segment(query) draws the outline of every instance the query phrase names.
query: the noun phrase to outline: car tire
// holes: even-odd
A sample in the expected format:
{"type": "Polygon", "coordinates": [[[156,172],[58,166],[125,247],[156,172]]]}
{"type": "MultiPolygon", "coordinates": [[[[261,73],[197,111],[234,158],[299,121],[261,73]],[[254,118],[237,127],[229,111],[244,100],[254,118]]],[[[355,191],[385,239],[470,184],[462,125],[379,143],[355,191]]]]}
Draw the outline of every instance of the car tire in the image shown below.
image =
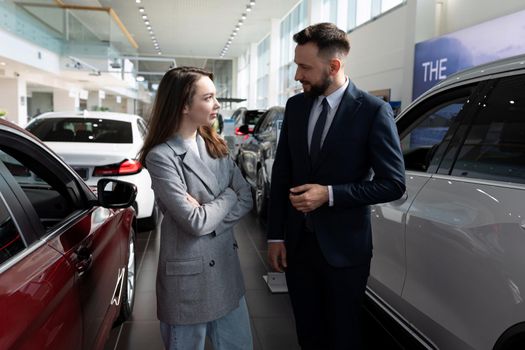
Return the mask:
{"type": "Polygon", "coordinates": [[[125,276],[125,281],[123,285],[120,313],[115,322],[114,325],[119,325],[126,321],[131,315],[133,311],[136,287],[137,262],[136,257],[136,242],[135,233],[133,229],[132,229],[129,242],[129,252],[128,259],[126,267],[125,276]]]}
{"type": "Polygon", "coordinates": [[[257,169],[257,175],[255,193],[254,199],[255,201],[255,209],[256,213],[260,220],[264,222],[267,217],[267,207],[268,203],[267,194],[267,189],[266,182],[264,178],[262,168],[257,169]]]}
{"type": "Polygon", "coordinates": [[[144,218],[139,220],[139,228],[141,232],[144,231],[148,231],[153,230],[157,227],[159,213],[158,212],[158,207],[156,203],[154,203],[152,213],[150,217],[144,218]]]}

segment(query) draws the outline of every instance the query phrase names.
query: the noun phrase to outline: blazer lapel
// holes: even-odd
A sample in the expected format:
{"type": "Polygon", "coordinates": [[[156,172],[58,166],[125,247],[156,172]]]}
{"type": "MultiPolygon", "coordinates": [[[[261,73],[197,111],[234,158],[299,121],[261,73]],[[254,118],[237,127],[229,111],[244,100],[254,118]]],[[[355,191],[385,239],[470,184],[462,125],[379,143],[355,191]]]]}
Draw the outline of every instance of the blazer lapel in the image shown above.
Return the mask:
{"type": "Polygon", "coordinates": [[[208,164],[215,161],[208,154],[205,146],[204,141],[200,135],[197,135],[197,143],[199,150],[199,152],[203,158],[207,160],[205,163],[195,152],[188,151],[184,143],[183,139],[179,136],[169,140],[168,143],[177,155],[181,156],[184,165],[201,180],[201,182],[205,185],[209,192],[216,196],[220,195],[220,191],[218,182],[216,176],[209,167],[208,164]]]}
{"type": "Polygon", "coordinates": [[[361,104],[362,95],[352,82],[350,81],[348,86],[342,98],[324,141],[317,161],[313,166],[313,170],[316,171],[325,159],[337,133],[343,133],[346,131],[341,127],[343,120],[347,123],[356,116],[358,109],[361,104]]]}

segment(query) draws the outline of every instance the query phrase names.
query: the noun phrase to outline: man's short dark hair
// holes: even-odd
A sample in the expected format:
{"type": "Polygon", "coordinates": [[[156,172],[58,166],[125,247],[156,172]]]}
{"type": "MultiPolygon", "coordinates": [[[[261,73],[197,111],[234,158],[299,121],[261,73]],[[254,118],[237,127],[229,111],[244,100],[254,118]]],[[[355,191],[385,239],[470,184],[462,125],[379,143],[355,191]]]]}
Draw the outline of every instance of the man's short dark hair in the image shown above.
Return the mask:
{"type": "Polygon", "coordinates": [[[350,44],[346,33],[342,30],[332,23],[321,23],[309,26],[294,35],[293,40],[299,45],[303,45],[309,42],[315,43],[319,50],[319,56],[329,57],[338,56],[343,59],[350,51],[350,44]]]}

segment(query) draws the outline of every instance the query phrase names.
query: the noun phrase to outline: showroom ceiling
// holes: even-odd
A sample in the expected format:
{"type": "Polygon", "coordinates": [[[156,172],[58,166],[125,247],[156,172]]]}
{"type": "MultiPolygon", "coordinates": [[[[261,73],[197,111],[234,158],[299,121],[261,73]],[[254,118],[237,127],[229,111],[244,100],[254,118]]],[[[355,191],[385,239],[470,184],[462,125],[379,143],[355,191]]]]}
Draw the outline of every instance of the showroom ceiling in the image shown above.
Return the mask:
{"type": "Polygon", "coordinates": [[[141,15],[146,14],[158,43],[163,56],[178,57],[219,58],[222,50],[233,32],[243,13],[248,14],[224,58],[231,58],[239,56],[249,47],[250,43],[256,43],[263,39],[270,31],[272,18],[281,20],[300,0],[256,0],[252,10],[248,12],[246,7],[250,4],[250,0],[143,0],[139,3],[135,0],[60,0],[65,4],[74,5],[111,7],[116,13],[139,46],[139,55],[154,55],[158,54],[141,15]],[[144,8],[144,13],[139,12],[140,7],[144,8]]]}

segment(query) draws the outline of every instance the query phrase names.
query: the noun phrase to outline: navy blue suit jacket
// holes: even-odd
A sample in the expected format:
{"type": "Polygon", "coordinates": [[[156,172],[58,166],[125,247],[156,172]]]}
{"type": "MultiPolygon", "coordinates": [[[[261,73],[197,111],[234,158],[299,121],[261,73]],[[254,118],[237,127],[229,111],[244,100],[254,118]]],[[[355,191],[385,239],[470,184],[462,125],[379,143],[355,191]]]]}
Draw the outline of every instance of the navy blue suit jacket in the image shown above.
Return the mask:
{"type": "Polygon", "coordinates": [[[336,267],[356,266],[368,262],[372,255],[370,205],[396,200],[405,193],[404,163],[392,110],[387,103],[357,88],[353,83],[349,82],[324,142],[316,164],[310,164],[307,135],[308,121],[313,101],[302,93],[291,97],[286,104],[285,113],[275,160],[272,171],[267,239],[285,239],[287,254],[292,259],[298,241],[303,233],[305,216],[293,207],[288,197],[290,188],[309,183],[333,186],[334,204],[331,208],[326,204],[310,213],[319,245],[328,263],[336,267]]]}

